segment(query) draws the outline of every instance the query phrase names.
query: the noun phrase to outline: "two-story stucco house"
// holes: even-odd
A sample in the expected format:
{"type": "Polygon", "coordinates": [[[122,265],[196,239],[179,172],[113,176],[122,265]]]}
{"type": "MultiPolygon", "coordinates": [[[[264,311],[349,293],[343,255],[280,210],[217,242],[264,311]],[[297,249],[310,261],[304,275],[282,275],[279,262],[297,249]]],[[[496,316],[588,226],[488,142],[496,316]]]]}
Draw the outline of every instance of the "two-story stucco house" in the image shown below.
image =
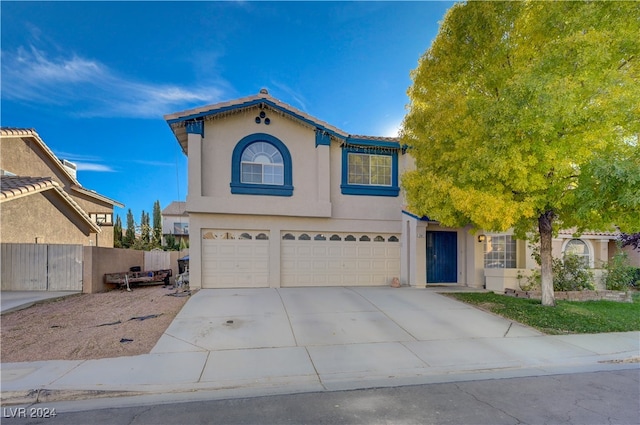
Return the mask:
{"type": "Polygon", "coordinates": [[[182,246],[189,247],[189,218],[186,209],[186,202],[174,201],[162,210],[162,233],[165,240],[168,236],[173,237],[177,244],[182,246]]]}
{"type": "Polygon", "coordinates": [[[75,163],[58,159],[34,129],[18,128],[1,128],[0,133],[0,172],[2,176],[0,200],[2,230],[0,240],[5,243],[75,244],[89,246],[112,247],[114,239],[113,226],[114,206],[123,207],[121,203],[82,186],[76,176],[75,163]]]}
{"type": "MultiPolygon", "coordinates": [[[[403,200],[399,184],[401,174],[415,165],[398,138],[352,135],[276,99],[263,89],[256,95],[164,116],[188,159],[188,193],[186,204],[190,229],[190,278],[192,286],[205,288],[358,285],[389,285],[394,277],[411,286],[442,283],[482,287],[486,285],[514,286],[517,269],[533,268],[525,241],[517,241],[510,236],[472,233],[470,228],[454,229],[441,227],[438,223],[403,210],[403,200]]],[[[607,260],[611,235],[597,235],[587,242],[593,261],[607,260]]]]}

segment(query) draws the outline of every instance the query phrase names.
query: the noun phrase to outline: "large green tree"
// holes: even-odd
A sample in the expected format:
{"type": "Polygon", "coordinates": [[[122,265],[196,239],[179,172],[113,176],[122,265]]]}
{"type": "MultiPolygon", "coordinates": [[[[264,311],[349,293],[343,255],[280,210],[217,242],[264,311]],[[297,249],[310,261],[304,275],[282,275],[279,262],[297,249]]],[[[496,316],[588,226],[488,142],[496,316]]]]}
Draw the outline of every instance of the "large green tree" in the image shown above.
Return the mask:
{"type": "Polygon", "coordinates": [[[537,234],[540,244],[543,305],[554,305],[551,241],[557,228],[610,229],[615,224],[628,233],[640,229],[640,158],[638,143],[640,128],[640,42],[640,2],[526,2],[470,2],[454,5],[447,13],[437,36],[412,73],[413,83],[408,92],[410,101],[402,132],[403,143],[408,145],[416,162],[416,170],[405,174],[402,181],[410,208],[416,213],[427,215],[447,226],[471,226],[489,231],[514,230],[518,238],[537,234]]]}

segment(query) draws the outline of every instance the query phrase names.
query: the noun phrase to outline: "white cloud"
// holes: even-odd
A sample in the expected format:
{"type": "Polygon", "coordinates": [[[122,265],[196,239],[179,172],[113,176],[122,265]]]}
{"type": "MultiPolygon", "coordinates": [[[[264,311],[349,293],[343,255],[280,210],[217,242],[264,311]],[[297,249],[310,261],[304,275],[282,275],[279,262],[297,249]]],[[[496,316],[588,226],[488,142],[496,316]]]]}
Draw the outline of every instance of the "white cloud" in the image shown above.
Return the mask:
{"type": "Polygon", "coordinates": [[[98,61],[80,57],[76,55],[52,57],[33,46],[27,48],[22,47],[14,51],[2,51],[2,97],[24,103],[64,107],[73,115],[84,116],[155,118],[174,111],[204,103],[212,103],[220,100],[224,91],[215,85],[188,88],[173,84],[154,84],[135,80],[121,75],[98,61]]]}
{"type": "Polygon", "coordinates": [[[108,166],[103,164],[79,162],[80,163],[76,163],[78,172],[79,171],[83,171],[104,172],[115,172],[115,170],[108,166]]]}
{"type": "MultiPolygon", "coordinates": [[[[276,81],[272,81],[272,84],[279,90],[287,94],[293,101],[292,103],[296,103],[301,110],[306,112],[306,100],[303,95],[302,95],[287,85],[276,81]]],[[[270,94],[276,98],[280,99],[282,97],[270,92],[270,94]]]]}

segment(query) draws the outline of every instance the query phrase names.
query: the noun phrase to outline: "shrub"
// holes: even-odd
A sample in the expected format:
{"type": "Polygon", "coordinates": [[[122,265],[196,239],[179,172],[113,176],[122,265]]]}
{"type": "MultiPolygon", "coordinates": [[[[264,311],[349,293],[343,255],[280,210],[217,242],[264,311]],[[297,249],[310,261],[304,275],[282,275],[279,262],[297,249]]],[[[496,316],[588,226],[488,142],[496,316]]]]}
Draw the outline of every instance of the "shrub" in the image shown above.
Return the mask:
{"type": "Polygon", "coordinates": [[[594,280],[592,271],[587,268],[583,259],[575,255],[568,254],[562,259],[553,259],[553,275],[554,291],[567,291],[592,290],[595,288],[593,282],[594,280]]]}
{"type": "MultiPolygon", "coordinates": [[[[569,254],[562,259],[554,258],[552,267],[554,291],[568,291],[591,290],[595,289],[593,272],[586,267],[583,259],[575,255],[569,254]]],[[[541,277],[540,270],[534,269],[531,275],[526,277],[520,274],[517,277],[520,288],[525,291],[540,290],[541,284],[541,277]]]]}
{"type": "Polygon", "coordinates": [[[618,250],[611,260],[604,266],[606,272],[605,279],[606,289],[622,291],[630,289],[629,287],[637,285],[638,277],[638,269],[630,266],[628,256],[624,251],[618,250]]]}

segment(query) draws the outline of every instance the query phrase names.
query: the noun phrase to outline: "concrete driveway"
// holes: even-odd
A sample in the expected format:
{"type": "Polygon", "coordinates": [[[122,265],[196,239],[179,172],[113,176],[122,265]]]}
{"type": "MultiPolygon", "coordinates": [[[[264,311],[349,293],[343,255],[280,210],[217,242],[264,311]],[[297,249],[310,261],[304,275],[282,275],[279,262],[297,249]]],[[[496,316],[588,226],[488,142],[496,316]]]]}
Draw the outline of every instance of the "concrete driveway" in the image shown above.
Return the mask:
{"type": "MultiPolygon", "coordinates": [[[[367,381],[388,382],[388,378],[408,378],[456,372],[517,369],[596,355],[593,351],[567,343],[559,338],[542,336],[538,331],[485,312],[430,290],[410,288],[368,287],[241,289],[200,290],[188,301],[151,353],[193,352],[209,352],[199,382],[230,383],[260,381],[281,378],[320,381],[325,388],[340,389],[357,387],[367,381]]],[[[633,348],[633,335],[626,345],[633,348]]]]}
{"type": "Polygon", "coordinates": [[[76,397],[83,392],[118,394],[137,392],[160,395],[174,402],[181,393],[183,398],[192,399],[195,390],[204,397],[243,397],[255,395],[378,387],[619,369],[634,367],[633,359],[640,354],[640,332],[553,336],[543,335],[532,329],[482,311],[427,289],[378,287],[240,289],[200,290],[191,297],[149,354],[103,359],[2,364],[2,398],[33,403],[33,395],[45,390],[49,397],[76,397]]]}

